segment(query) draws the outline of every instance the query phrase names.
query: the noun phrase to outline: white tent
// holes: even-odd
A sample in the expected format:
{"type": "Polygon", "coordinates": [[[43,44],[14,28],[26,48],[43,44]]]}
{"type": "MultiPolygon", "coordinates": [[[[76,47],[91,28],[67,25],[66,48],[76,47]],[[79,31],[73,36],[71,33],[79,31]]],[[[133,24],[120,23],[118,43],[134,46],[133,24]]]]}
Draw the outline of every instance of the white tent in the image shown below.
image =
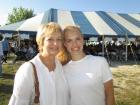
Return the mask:
{"type": "MultiPolygon", "coordinates": [[[[33,33],[35,34],[40,24],[44,24],[50,22],[56,22],[61,25],[62,29],[63,28],[68,25],[76,25],[80,26],[81,31],[83,34],[85,38],[103,36],[103,40],[104,39],[107,37],[118,36],[116,37],[122,38],[122,37],[127,39],[130,37],[140,37],[140,14],[131,14],[115,13],[111,13],[100,11],[83,12],[81,11],[70,11],[55,9],[50,9],[50,10],[31,18],[23,21],[1,27],[0,28],[0,32],[6,33],[7,32],[15,32],[27,34],[27,35],[33,33]]],[[[127,45],[126,47],[126,53],[127,51],[127,45]]]]}
{"type": "Polygon", "coordinates": [[[112,36],[125,37],[126,35],[134,37],[135,36],[140,36],[140,14],[125,14],[115,13],[111,13],[100,11],[85,12],[79,11],[70,11],[55,9],[51,9],[43,13],[29,19],[19,22],[10,25],[6,25],[2,27],[0,27],[0,32],[17,31],[20,33],[27,33],[36,32],[40,24],[44,24],[53,21],[51,22],[56,22],[60,24],[62,28],[63,28],[68,25],[76,25],[80,26],[81,30],[85,37],[90,37],[94,36],[97,37],[100,35],[108,36],[112,36]]]}

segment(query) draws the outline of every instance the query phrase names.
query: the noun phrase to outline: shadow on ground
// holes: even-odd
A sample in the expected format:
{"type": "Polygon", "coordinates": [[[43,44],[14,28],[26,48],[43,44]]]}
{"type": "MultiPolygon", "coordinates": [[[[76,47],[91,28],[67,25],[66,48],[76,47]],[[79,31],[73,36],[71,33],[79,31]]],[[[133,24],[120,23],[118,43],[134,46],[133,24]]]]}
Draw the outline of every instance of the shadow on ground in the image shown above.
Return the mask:
{"type": "Polygon", "coordinates": [[[5,79],[12,79],[13,80],[15,75],[6,73],[4,73],[2,78],[5,79]]]}
{"type": "Polygon", "coordinates": [[[116,67],[126,65],[140,65],[140,61],[134,62],[136,61],[131,60],[133,61],[126,61],[128,62],[123,61],[125,62],[117,61],[110,61],[109,64],[110,67],[116,67]]]}
{"type": "Polygon", "coordinates": [[[7,94],[11,94],[13,89],[13,86],[11,85],[1,84],[0,87],[0,91],[3,93],[7,94]]]}

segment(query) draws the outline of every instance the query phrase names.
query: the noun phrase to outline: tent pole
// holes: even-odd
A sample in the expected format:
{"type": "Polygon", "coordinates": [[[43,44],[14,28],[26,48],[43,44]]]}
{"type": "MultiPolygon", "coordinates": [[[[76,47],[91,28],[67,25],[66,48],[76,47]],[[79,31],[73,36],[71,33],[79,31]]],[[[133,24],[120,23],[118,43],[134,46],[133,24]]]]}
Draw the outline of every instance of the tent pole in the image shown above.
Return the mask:
{"type": "Polygon", "coordinates": [[[128,37],[126,32],[125,37],[126,37],[125,40],[125,45],[126,43],[125,49],[126,51],[125,58],[126,63],[128,59],[127,56],[128,58],[128,52],[127,54],[128,50],[128,37]]]}
{"type": "Polygon", "coordinates": [[[105,55],[104,52],[105,54],[104,47],[105,43],[104,36],[103,34],[102,36],[102,51],[103,55],[101,56],[105,56],[105,55]]]}
{"type": "Polygon", "coordinates": [[[136,66],[137,64],[137,57],[133,49],[131,44],[130,43],[130,48],[132,53],[135,60],[136,66]]]}
{"type": "MultiPolygon", "coordinates": [[[[109,57],[109,52],[108,53],[107,44],[105,43],[105,51],[107,56],[107,59],[110,65],[111,65],[111,62],[109,57]]],[[[104,38],[105,39],[105,38],[104,38]]],[[[105,41],[104,42],[105,42],[105,41]]]]}
{"type": "Polygon", "coordinates": [[[18,48],[19,46],[18,50],[20,50],[20,35],[18,30],[18,48]]]}

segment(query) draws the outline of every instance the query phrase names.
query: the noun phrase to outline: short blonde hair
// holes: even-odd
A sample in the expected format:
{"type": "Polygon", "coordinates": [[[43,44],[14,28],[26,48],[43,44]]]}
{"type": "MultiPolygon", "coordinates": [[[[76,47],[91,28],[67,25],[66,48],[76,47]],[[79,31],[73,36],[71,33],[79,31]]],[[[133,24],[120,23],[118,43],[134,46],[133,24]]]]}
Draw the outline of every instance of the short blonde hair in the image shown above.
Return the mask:
{"type": "Polygon", "coordinates": [[[59,24],[52,22],[51,22],[47,24],[41,24],[38,29],[37,33],[36,40],[39,50],[40,51],[42,51],[43,43],[46,36],[49,36],[54,33],[58,33],[57,32],[62,34],[62,30],[59,24]]]}

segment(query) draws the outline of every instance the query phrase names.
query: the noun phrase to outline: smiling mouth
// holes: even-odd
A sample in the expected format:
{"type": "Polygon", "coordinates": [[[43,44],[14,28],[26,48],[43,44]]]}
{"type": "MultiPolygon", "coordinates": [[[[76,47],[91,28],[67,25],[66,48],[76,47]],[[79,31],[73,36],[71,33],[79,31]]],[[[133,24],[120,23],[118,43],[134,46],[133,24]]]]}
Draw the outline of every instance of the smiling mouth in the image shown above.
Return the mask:
{"type": "Polygon", "coordinates": [[[59,48],[50,48],[50,49],[55,51],[59,50],[59,48]]]}
{"type": "Polygon", "coordinates": [[[78,51],[80,49],[77,47],[73,48],[72,47],[72,51],[78,51]]]}

